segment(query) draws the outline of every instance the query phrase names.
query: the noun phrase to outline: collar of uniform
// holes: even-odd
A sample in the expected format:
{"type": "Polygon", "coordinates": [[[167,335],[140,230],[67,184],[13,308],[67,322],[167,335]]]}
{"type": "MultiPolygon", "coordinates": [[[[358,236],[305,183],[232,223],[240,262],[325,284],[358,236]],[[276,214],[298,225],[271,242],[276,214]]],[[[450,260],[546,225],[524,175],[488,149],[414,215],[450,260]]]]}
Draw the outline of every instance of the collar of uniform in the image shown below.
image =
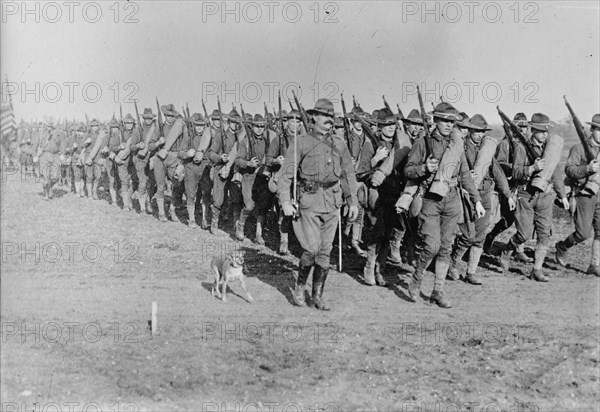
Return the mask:
{"type": "Polygon", "coordinates": [[[433,134],[432,135],[433,138],[440,142],[444,141],[442,140],[446,140],[450,141],[451,139],[451,134],[450,134],[446,137],[442,136],[438,129],[436,127],[435,130],[433,134]]]}
{"type": "Polygon", "coordinates": [[[467,140],[467,143],[470,144],[476,148],[478,148],[480,147],[483,140],[483,138],[477,143],[473,140],[471,136],[469,136],[467,140]]]}

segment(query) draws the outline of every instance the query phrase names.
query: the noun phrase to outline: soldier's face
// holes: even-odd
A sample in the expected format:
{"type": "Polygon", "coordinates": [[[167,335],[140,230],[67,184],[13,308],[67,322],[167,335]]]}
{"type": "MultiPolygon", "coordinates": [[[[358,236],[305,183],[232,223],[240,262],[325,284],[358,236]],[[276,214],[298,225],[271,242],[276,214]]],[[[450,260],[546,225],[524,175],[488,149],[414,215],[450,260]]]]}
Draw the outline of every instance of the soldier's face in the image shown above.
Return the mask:
{"type": "Polygon", "coordinates": [[[445,137],[449,136],[454,126],[455,121],[451,120],[439,118],[436,118],[436,127],[438,131],[441,135],[445,137]]]}
{"type": "Polygon", "coordinates": [[[471,139],[472,139],[474,143],[479,144],[484,136],[485,132],[483,131],[476,131],[474,130],[470,132],[471,139]]]}
{"type": "Polygon", "coordinates": [[[234,132],[236,132],[238,129],[239,123],[232,121],[230,121],[229,124],[229,128],[234,132]]]}
{"type": "Polygon", "coordinates": [[[467,128],[458,126],[458,128],[461,133],[462,138],[464,139],[468,135],[469,131],[467,128]]]}
{"type": "Polygon", "coordinates": [[[523,135],[526,136],[528,132],[528,127],[526,126],[518,126],[518,128],[523,135]]]}
{"type": "Polygon", "coordinates": [[[125,124],[125,128],[128,132],[129,131],[133,130],[134,124],[135,123],[127,122],[125,124]]]}
{"type": "Polygon", "coordinates": [[[257,136],[262,135],[265,129],[265,125],[253,125],[252,128],[253,131],[257,136]]]}
{"type": "Polygon", "coordinates": [[[339,137],[343,137],[344,135],[344,128],[343,126],[341,127],[335,127],[334,129],[334,133],[339,137]]]}
{"type": "Polygon", "coordinates": [[[356,121],[352,123],[354,129],[359,133],[363,131],[363,128],[362,123],[358,122],[360,121],[356,121]]]}
{"type": "Polygon", "coordinates": [[[421,129],[421,128],[419,125],[411,123],[407,123],[407,127],[406,129],[408,132],[410,136],[415,137],[417,136],[421,129]]]}
{"type": "Polygon", "coordinates": [[[220,128],[221,124],[220,119],[213,119],[213,123],[216,128],[220,128]]]}
{"type": "Polygon", "coordinates": [[[202,134],[204,125],[195,125],[195,131],[198,135],[202,134]]]}
{"type": "Polygon", "coordinates": [[[312,117],[314,117],[314,121],[317,128],[324,132],[328,132],[332,129],[334,120],[333,116],[329,116],[321,114],[317,114],[312,117]]]}
{"type": "Polygon", "coordinates": [[[296,132],[295,133],[299,132],[300,122],[300,120],[295,118],[294,118],[287,120],[287,127],[290,132],[292,133],[296,132]]]}
{"type": "Polygon", "coordinates": [[[549,132],[545,131],[536,130],[534,128],[532,138],[539,144],[544,144],[548,137],[548,133],[549,132]]]}
{"type": "Polygon", "coordinates": [[[594,126],[591,128],[592,136],[592,137],[594,141],[597,145],[600,145],[600,128],[594,126]]]}
{"type": "Polygon", "coordinates": [[[95,125],[91,127],[91,131],[95,133],[96,132],[98,131],[99,126],[95,125]]]}
{"type": "Polygon", "coordinates": [[[146,126],[150,126],[152,124],[153,120],[153,118],[144,118],[144,123],[146,126]]]}
{"type": "Polygon", "coordinates": [[[165,120],[168,125],[172,125],[173,124],[175,120],[175,116],[168,114],[170,115],[165,115],[165,120]]]}
{"type": "Polygon", "coordinates": [[[288,121],[284,119],[283,122],[283,127],[284,129],[287,128],[288,121]]]}
{"type": "Polygon", "coordinates": [[[393,138],[396,130],[396,124],[392,124],[390,125],[386,125],[381,128],[381,131],[384,136],[388,138],[393,138]]]}

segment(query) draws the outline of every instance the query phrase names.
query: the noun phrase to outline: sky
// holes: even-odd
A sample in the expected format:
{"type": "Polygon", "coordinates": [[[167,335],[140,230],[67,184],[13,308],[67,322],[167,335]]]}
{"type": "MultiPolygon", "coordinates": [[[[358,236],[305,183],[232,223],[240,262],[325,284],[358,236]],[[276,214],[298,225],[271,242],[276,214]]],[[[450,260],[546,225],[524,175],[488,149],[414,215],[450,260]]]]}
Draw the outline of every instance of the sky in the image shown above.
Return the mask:
{"type": "Polygon", "coordinates": [[[216,108],[219,95],[224,112],[242,104],[246,112],[263,112],[264,102],[271,112],[277,105],[277,90],[284,92],[284,109],[294,89],[307,109],[320,97],[330,98],[341,113],[340,92],[351,109],[353,94],[365,111],[383,107],[382,94],[394,109],[398,103],[405,115],[418,105],[415,85],[421,86],[428,110],[442,98],[468,114],[482,113],[490,123],[498,123],[497,106],[511,116],[519,110],[529,115],[541,111],[557,122],[569,116],[562,97],[565,93],[582,121],[587,121],[600,110],[600,6],[598,1],[472,2],[371,1],[367,2],[280,2],[267,0],[255,2],[156,1],[42,2],[0,1],[2,9],[0,32],[0,68],[3,84],[3,101],[10,91],[17,119],[41,119],[48,114],[56,118],[83,119],[85,114],[105,120],[121,110],[135,114],[133,100],[138,100],[139,111],[160,104],[173,103],[178,110],[188,102],[191,112],[201,112],[203,99],[209,112],[216,108]]]}

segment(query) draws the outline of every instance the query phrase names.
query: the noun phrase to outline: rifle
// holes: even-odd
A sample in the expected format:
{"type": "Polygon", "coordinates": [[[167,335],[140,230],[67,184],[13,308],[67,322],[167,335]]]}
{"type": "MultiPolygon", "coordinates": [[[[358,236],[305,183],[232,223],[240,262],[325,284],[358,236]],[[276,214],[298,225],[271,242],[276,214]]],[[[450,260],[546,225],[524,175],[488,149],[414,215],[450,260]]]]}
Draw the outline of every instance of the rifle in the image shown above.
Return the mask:
{"type": "Polygon", "coordinates": [[[137,127],[139,134],[141,140],[142,134],[142,126],[140,117],[137,105],[137,100],[134,100],[134,104],[136,115],[137,125],[137,127]]]}
{"type": "Polygon", "coordinates": [[[264,114],[267,125],[266,130],[267,128],[267,137],[268,135],[268,130],[275,130],[274,126],[271,121],[267,107],[265,101],[264,106],[264,114]]]}
{"type": "Polygon", "coordinates": [[[158,98],[156,98],[157,110],[157,119],[159,130],[159,135],[164,138],[164,131],[162,118],[161,111],[159,103],[158,98]]]}
{"type": "Polygon", "coordinates": [[[86,124],[86,133],[89,133],[90,131],[90,126],[89,119],[87,113],[85,114],[86,124]]]}
{"type": "Polygon", "coordinates": [[[294,108],[290,100],[288,98],[288,103],[290,107],[291,110],[294,110],[294,108]]]}
{"type": "Polygon", "coordinates": [[[576,131],[584,150],[586,157],[588,163],[595,159],[595,157],[592,152],[588,144],[587,137],[584,130],[583,126],[581,122],[578,118],[568,101],[567,102],[566,96],[563,96],[566,105],[568,109],[573,120],[574,128],[575,126],[576,131]]]}
{"type": "Polygon", "coordinates": [[[344,133],[347,144],[349,150],[351,155],[352,155],[350,139],[350,129],[349,120],[347,116],[347,113],[345,103],[343,96],[343,93],[341,93],[341,102],[343,115],[344,133]]]}
{"type": "Polygon", "coordinates": [[[426,147],[427,155],[433,156],[433,150],[431,144],[431,139],[430,130],[431,126],[429,123],[428,117],[425,111],[423,100],[420,90],[419,86],[417,85],[418,100],[420,105],[421,117],[423,122],[425,134],[424,139],[426,147]]]}
{"type": "Polygon", "coordinates": [[[202,105],[203,109],[207,124],[210,126],[212,126],[212,122],[209,116],[206,108],[205,105],[204,101],[202,99],[202,105]]]}
{"type": "Polygon", "coordinates": [[[251,132],[248,127],[246,123],[246,119],[245,112],[243,108],[243,106],[240,102],[241,114],[241,118],[242,116],[241,122],[245,132],[247,140],[248,140],[248,148],[250,155],[250,159],[254,158],[253,148],[251,138],[251,132]]]}
{"type": "Polygon", "coordinates": [[[405,118],[399,106],[399,104],[397,104],[397,108],[400,119],[404,119],[405,118]]]}
{"type": "Polygon", "coordinates": [[[385,98],[385,95],[382,95],[383,102],[386,109],[387,108],[392,114],[393,112],[391,108],[385,98]]]}
{"type": "Polygon", "coordinates": [[[224,151],[225,149],[225,143],[224,136],[225,132],[224,127],[224,122],[223,115],[221,107],[220,98],[217,96],[218,107],[220,124],[221,144],[224,151]]]}
{"type": "Polygon", "coordinates": [[[512,176],[512,171],[514,168],[514,164],[513,162],[514,158],[514,154],[516,150],[516,144],[514,140],[514,137],[510,129],[510,127],[508,123],[503,119],[501,119],[503,123],[503,127],[505,134],[505,139],[508,139],[510,152],[509,151],[509,162],[511,162],[512,166],[511,171],[509,175],[507,173],[507,178],[511,178],[512,176]],[[511,151],[512,153],[512,159],[510,153],[511,151]]]}
{"type": "Polygon", "coordinates": [[[122,105],[120,103],[120,112],[119,131],[119,138],[120,144],[123,144],[123,132],[124,128],[123,117],[122,105]]]}
{"type": "Polygon", "coordinates": [[[524,146],[530,161],[532,162],[538,158],[534,150],[529,141],[525,137],[514,123],[514,122],[510,120],[507,115],[500,110],[499,106],[497,106],[497,110],[502,120],[506,122],[510,127],[513,136],[516,136],[519,140],[524,146]]]}
{"type": "Polygon", "coordinates": [[[308,117],[304,109],[298,99],[296,95],[294,90],[292,90],[293,95],[296,106],[297,106],[300,113],[301,119],[307,133],[309,132],[309,127],[308,129],[309,124],[308,117]]]}
{"type": "Polygon", "coordinates": [[[358,104],[356,99],[354,95],[353,96],[353,107],[359,107],[359,104],[358,104]]]}
{"type": "MultiPolygon", "coordinates": [[[[280,130],[279,139],[279,146],[281,149],[281,143],[282,143],[281,139],[284,133],[284,121],[282,111],[281,94],[280,90],[278,94],[278,99],[279,115],[278,117],[280,130]]],[[[286,144],[287,142],[287,137],[286,139],[286,144]]]]}

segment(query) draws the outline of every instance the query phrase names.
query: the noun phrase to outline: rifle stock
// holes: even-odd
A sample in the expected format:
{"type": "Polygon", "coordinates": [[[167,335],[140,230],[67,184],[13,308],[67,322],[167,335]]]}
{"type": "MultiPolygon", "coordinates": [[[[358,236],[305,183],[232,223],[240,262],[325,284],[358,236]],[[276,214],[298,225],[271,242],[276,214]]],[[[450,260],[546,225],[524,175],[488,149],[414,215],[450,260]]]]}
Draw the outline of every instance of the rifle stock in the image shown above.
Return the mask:
{"type": "Polygon", "coordinates": [[[497,106],[497,110],[500,116],[510,127],[511,132],[514,137],[515,135],[524,146],[526,150],[528,157],[531,162],[535,161],[538,157],[530,144],[525,137],[514,123],[505,113],[500,110],[499,106],[497,106]]]}
{"type": "Polygon", "coordinates": [[[292,90],[293,95],[294,99],[295,102],[301,117],[301,120],[307,133],[309,132],[309,122],[307,114],[298,99],[295,93],[296,92],[292,90]]]}

